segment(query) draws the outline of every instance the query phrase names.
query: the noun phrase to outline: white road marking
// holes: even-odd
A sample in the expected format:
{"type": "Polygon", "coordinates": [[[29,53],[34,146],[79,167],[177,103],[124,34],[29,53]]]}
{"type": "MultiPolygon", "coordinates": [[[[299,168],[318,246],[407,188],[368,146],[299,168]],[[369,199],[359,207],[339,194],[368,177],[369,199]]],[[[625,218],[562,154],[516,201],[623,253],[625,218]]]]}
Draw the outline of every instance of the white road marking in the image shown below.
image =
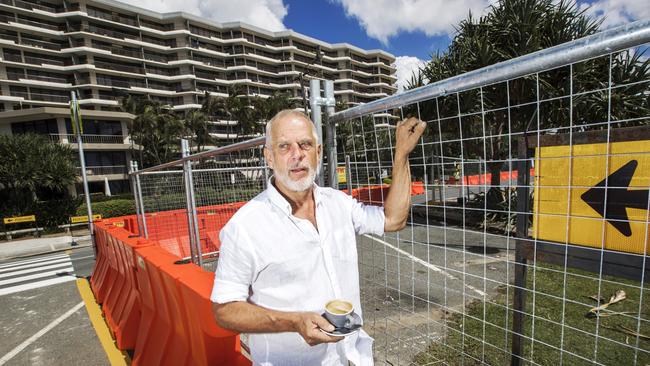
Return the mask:
{"type": "Polygon", "coordinates": [[[50,323],[39,331],[23,342],[6,354],[0,359],[0,366],[5,364],[23,350],[29,346],[45,334],[62,322],[72,315],[84,306],[83,300],[65,313],[50,323]]]}
{"type": "Polygon", "coordinates": [[[58,273],[66,272],[70,273],[74,271],[74,267],[65,268],[58,270],[39,273],[33,274],[31,275],[18,277],[0,281],[0,286],[8,285],[9,284],[22,282],[39,278],[54,276],[57,276],[58,273]]]}
{"type": "Polygon", "coordinates": [[[5,273],[0,274],[0,278],[4,278],[11,277],[24,274],[31,273],[58,268],[65,267],[72,265],[72,264],[68,259],[64,262],[50,265],[34,268],[30,268],[13,272],[5,273]]]}
{"type": "MultiPolygon", "coordinates": [[[[363,234],[363,236],[382,244],[395,251],[409,258],[415,262],[420,264],[434,271],[442,274],[448,278],[456,280],[463,280],[432,264],[425,261],[387,242],[367,234],[363,234]]],[[[465,287],[473,291],[481,296],[486,296],[486,293],[466,283],[465,282],[465,287]]]]}
{"type": "Polygon", "coordinates": [[[62,258],[53,260],[40,262],[38,263],[33,263],[22,265],[16,266],[9,268],[0,269],[0,273],[4,273],[23,269],[41,267],[47,265],[49,265],[63,262],[70,261],[70,259],[66,257],[62,258]]]}
{"type": "Polygon", "coordinates": [[[0,269],[17,266],[25,264],[35,263],[64,258],[68,257],[68,255],[66,254],[62,254],[58,255],[45,257],[41,257],[33,259],[19,261],[2,264],[0,264],[0,269]]]}
{"type": "Polygon", "coordinates": [[[33,289],[44,287],[76,280],[76,276],[62,276],[60,277],[54,278],[42,281],[25,284],[16,286],[8,287],[0,289],[0,296],[1,296],[33,289]]]}

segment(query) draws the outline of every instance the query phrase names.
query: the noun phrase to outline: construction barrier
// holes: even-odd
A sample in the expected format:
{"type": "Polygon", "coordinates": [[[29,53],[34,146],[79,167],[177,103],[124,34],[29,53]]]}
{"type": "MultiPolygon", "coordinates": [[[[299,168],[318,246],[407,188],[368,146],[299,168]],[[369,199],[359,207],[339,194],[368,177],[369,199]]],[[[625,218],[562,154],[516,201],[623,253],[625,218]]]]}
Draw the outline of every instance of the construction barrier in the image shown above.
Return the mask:
{"type": "MultiPolygon", "coordinates": [[[[133,365],[250,365],[250,361],[241,354],[240,340],[237,334],[218,327],[213,317],[210,298],[214,274],[192,264],[177,264],[181,258],[162,247],[158,241],[153,239],[145,240],[132,234],[138,228],[134,218],[129,216],[98,221],[95,226],[98,254],[91,282],[91,287],[98,302],[102,304],[103,313],[119,348],[123,350],[133,349],[133,365]]],[[[215,222],[216,218],[206,218],[206,224],[215,222]]],[[[233,214],[235,209],[230,207],[224,211],[233,214]]],[[[172,213],[168,217],[178,217],[172,213]]]]}

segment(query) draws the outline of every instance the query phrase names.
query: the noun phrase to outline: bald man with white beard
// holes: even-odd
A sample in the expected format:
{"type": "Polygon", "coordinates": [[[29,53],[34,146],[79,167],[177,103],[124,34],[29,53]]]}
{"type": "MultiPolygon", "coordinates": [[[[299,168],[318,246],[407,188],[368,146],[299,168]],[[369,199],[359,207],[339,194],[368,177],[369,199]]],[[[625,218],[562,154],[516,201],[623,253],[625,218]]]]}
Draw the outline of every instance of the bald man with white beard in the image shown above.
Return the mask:
{"type": "Polygon", "coordinates": [[[267,123],[264,156],[273,173],[266,190],[244,205],[223,228],[220,233],[221,249],[211,298],[216,321],[223,328],[250,334],[249,345],[254,365],[372,365],[372,338],[362,330],[345,338],[327,335],[335,327],[321,316],[325,303],[333,299],[345,299],[352,303],[357,314],[361,316],[356,240],[356,235],[369,233],[381,235],[385,232],[400,230],[405,227],[409,209],[411,180],[408,158],[426,127],[425,123],[413,118],[399,122],[397,126],[392,182],[384,207],[364,205],[342,192],[314,184],[323,152],[313,124],[304,113],[284,109],[267,123]]]}

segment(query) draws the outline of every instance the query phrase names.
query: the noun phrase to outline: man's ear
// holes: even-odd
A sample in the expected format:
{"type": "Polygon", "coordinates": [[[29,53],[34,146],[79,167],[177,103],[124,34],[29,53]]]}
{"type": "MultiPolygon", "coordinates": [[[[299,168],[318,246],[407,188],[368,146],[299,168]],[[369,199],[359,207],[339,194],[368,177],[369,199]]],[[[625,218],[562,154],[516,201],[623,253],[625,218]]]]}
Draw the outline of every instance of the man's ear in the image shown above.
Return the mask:
{"type": "Polygon", "coordinates": [[[273,169],[273,157],[271,151],[265,146],[263,150],[264,155],[266,162],[267,165],[272,169],[273,169]]]}

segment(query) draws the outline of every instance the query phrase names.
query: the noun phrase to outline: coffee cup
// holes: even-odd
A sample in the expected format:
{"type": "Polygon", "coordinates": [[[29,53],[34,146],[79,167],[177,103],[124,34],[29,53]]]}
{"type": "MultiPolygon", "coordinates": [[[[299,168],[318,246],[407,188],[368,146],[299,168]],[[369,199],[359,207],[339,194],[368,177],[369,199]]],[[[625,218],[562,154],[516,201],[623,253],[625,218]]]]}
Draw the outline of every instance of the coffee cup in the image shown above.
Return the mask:
{"type": "Polygon", "coordinates": [[[335,299],[328,302],[325,306],[325,318],[333,325],[338,328],[341,328],[345,326],[354,310],[353,304],[348,301],[339,299],[335,299]]]}

